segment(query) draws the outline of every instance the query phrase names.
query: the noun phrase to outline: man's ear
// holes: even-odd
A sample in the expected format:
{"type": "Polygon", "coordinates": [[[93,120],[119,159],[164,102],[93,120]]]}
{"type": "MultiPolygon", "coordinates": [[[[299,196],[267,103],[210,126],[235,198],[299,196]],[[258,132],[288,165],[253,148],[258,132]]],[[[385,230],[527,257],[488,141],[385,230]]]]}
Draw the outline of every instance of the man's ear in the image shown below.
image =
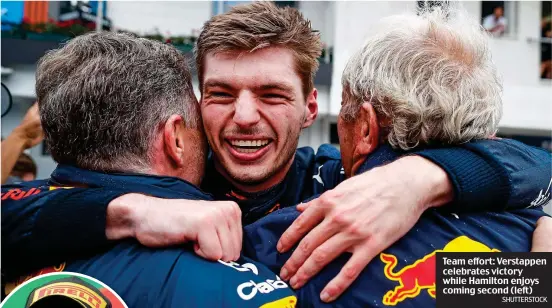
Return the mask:
{"type": "Polygon", "coordinates": [[[306,128],[312,125],[318,114],[317,92],[318,91],[314,88],[311,92],[307,97],[306,100],[306,104],[305,109],[306,107],[305,118],[302,128],[306,128]]]}
{"type": "Polygon", "coordinates": [[[172,115],[165,124],[163,129],[164,147],[166,154],[172,161],[177,167],[184,167],[185,139],[185,124],[183,118],[179,115],[172,115]]]}
{"type": "Polygon", "coordinates": [[[375,150],[379,145],[379,124],[377,116],[372,104],[364,102],[361,106],[357,120],[361,125],[359,142],[356,149],[357,153],[364,156],[369,154],[375,150]]]}

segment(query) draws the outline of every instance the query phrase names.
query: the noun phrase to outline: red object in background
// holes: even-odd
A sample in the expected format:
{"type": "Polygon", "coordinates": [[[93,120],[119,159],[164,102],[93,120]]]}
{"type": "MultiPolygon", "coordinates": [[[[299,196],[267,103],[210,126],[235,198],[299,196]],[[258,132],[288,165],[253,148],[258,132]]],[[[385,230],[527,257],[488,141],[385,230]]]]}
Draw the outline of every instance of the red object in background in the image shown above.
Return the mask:
{"type": "Polygon", "coordinates": [[[57,26],[62,28],[67,27],[69,27],[78,22],[78,20],[74,19],[70,20],[64,21],[59,21],[57,22],[57,26]]]}
{"type": "Polygon", "coordinates": [[[48,21],[48,5],[49,5],[48,1],[24,1],[24,15],[23,22],[28,24],[32,24],[45,23],[48,21]]]}

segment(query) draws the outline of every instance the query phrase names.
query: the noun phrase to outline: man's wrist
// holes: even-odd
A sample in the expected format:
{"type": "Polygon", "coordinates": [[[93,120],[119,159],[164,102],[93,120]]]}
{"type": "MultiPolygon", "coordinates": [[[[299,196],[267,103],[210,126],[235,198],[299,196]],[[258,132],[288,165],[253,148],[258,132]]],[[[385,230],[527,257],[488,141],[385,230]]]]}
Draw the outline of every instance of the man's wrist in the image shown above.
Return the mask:
{"type": "Polygon", "coordinates": [[[420,199],[420,204],[423,208],[423,210],[433,207],[437,207],[445,204],[453,200],[454,194],[453,186],[446,172],[439,166],[426,158],[416,155],[411,155],[398,159],[399,164],[398,167],[412,175],[407,177],[408,181],[407,185],[415,185],[416,192],[419,193],[420,199]]]}
{"type": "Polygon", "coordinates": [[[136,231],[136,217],[140,217],[139,211],[141,211],[143,207],[143,195],[130,193],[121,196],[111,201],[107,207],[106,236],[108,240],[117,240],[135,237],[136,231]]]}
{"type": "Polygon", "coordinates": [[[11,140],[10,142],[10,146],[13,147],[17,147],[22,151],[26,149],[27,139],[23,133],[18,130],[17,128],[13,130],[11,134],[6,137],[6,140],[11,140]]]}

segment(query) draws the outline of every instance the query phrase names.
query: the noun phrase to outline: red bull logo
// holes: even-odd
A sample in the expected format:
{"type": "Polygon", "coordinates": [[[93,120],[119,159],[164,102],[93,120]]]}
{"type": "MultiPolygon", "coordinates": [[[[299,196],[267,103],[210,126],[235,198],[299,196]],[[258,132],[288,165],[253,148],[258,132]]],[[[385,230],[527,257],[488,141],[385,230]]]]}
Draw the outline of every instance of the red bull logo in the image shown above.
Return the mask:
{"type": "Polygon", "coordinates": [[[15,188],[17,189],[11,189],[9,190],[5,193],[1,193],[1,200],[3,201],[8,199],[13,200],[20,200],[32,195],[35,195],[41,192],[41,190],[37,188],[32,188],[29,190],[23,190],[19,189],[15,188]]]}
{"type": "Polygon", "coordinates": [[[451,241],[442,249],[433,251],[422,258],[416,261],[412,265],[408,265],[398,271],[395,271],[398,261],[394,255],[382,253],[380,255],[381,261],[385,264],[384,273],[387,278],[393,281],[399,282],[399,286],[390,291],[385,294],[382,301],[384,305],[393,306],[409,298],[415,298],[422,292],[427,292],[431,297],[436,298],[436,252],[499,252],[499,250],[492,249],[481,243],[473,240],[465,236],[460,236],[451,241]]]}
{"type": "MultiPolygon", "coordinates": [[[[17,188],[11,189],[4,193],[1,193],[1,200],[4,201],[10,199],[8,200],[13,200],[15,201],[27,198],[27,197],[41,193],[44,188],[44,187],[39,188],[31,188],[28,190],[21,189],[17,188]]],[[[50,186],[48,190],[50,191],[63,188],[64,189],[70,189],[74,187],[64,187],[50,186]]]]}

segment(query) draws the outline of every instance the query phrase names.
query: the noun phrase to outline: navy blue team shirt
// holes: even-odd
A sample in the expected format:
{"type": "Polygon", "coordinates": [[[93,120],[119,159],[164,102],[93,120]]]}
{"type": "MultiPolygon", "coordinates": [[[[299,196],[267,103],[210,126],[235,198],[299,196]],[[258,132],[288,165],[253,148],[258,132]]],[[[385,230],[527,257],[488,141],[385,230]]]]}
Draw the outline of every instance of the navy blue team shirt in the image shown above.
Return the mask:
{"type": "MultiPolygon", "coordinates": [[[[110,244],[105,235],[107,206],[112,199],[130,192],[137,192],[130,186],[108,182],[103,185],[89,183],[86,188],[60,189],[48,192],[48,198],[37,197],[32,199],[34,206],[29,209],[21,205],[23,199],[30,200],[32,192],[16,192],[18,185],[2,186],[2,244],[3,255],[3,274],[9,277],[22,274],[21,270],[36,269],[63,261],[76,254],[86,255],[110,244]]],[[[442,167],[447,173],[454,187],[454,201],[442,208],[458,213],[509,210],[537,207],[550,200],[550,188],[552,168],[552,157],[550,153],[512,140],[503,139],[475,141],[449,148],[430,148],[420,149],[411,153],[425,157],[442,167]]],[[[295,205],[306,199],[335,187],[344,179],[339,151],[331,145],[322,145],[315,154],[313,149],[308,147],[298,149],[291,167],[283,182],[266,191],[255,194],[246,194],[233,188],[230,183],[214,170],[210,161],[202,188],[213,195],[216,200],[232,200],[237,202],[242,210],[244,225],[251,223],[273,211],[295,205]]]]}
{"type": "MultiPolygon", "coordinates": [[[[530,209],[515,210],[510,212],[493,212],[462,214],[452,213],[448,210],[432,209],[425,212],[417,223],[404,237],[372,260],[355,281],[337,300],[329,304],[323,303],[320,299],[320,293],[324,288],[339,272],[349,259],[350,254],[345,254],[330,263],[301,288],[297,291],[298,307],[381,307],[394,306],[399,308],[406,307],[434,307],[436,292],[435,288],[436,252],[491,252],[495,251],[516,252],[530,252],[531,240],[536,221],[544,214],[541,207],[537,206],[530,209]]],[[[290,257],[296,247],[283,254],[277,253],[276,244],[281,236],[300,214],[293,206],[276,211],[245,227],[244,254],[249,257],[268,266],[273,271],[279,273],[284,264],[290,257]]],[[[389,145],[383,145],[368,157],[357,173],[363,173],[373,168],[395,160],[403,154],[394,150],[389,145]]]]}
{"type": "MultiPolygon", "coordinates": [[[[176,308],[185,307],[260,307],[266,304],[270,307],[292,307],[296,300],[293,291],[275,274],[261,264],[242,257],[235,262],[214,262],[206,260],[196,255],[190,245],[160,249],[150,249],[141,245],[136,240],[127,240],[97,250],[90,256],[82,257],[77,254],[67,257],[61,265],[53,263],[59,269],[89,275],[107,284],[122,298],[129,307],[145,308],[158,307],[176,308]]],[[[15,202],[4,204],[2,210],[10,211],[12,206],[19,206],[29,215],[39,212],[42,204],[58,197],[56,193],[64,191],[60,186],[82,185],[101,188],[114,186],[162,198],[173,199],[212,200],[211,196],[201,191],[193,185],[178,178],[128,174],[107,174],[89,171],[70,166],[60,165],[53,173],[50,180],[27,182],[17,186],[22,197],[15,202]]],[[[23,232],[24,226],[16,219],[1,221],[4,228],[23,232]]],[[[2,282],[13,281],[7,277],[3,277],[2,282]]],[[[8,256],[11,252],[5,250],[3,256],[8,256]]],[[[28,268],[22,270],[29,274],[28,268]]],[[[64,188],[70,190],[80,188],[64,188]]],[[[24,263],[18,266],[25,267],[24,263]]]]}

